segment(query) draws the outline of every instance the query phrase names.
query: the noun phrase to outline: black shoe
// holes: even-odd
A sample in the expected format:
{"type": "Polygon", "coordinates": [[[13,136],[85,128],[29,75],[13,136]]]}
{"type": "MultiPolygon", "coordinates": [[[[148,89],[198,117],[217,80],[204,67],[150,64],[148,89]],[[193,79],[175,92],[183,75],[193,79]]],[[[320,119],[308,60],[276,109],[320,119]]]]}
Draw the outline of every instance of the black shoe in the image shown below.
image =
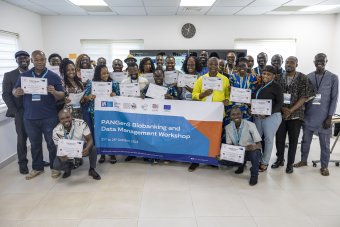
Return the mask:
{"type": "Polygon", "coordinates": [[[242,174],[244,171],[244,166],[242,165],[243,166],[239,166],[237,170],[236,169],[235,174],[242,174]]]}
{"type": "Polygon", "coordinates": [[[117,163],[117,160],[115,155],[111,155],[110,158],[110,163],[113,164],[117,163]]]}
{"type": "Polygon", "coordinates": [[[81,158],[75,158],[73,168],[74,169],[80,168],[78,167],[81,166],[83,163],[83,159],[81,158]]]}
{"type": "Polygon", "coordinates": [[[71,176],[71,168],[70,168],[64,172],[62,176],[62,178],[67,178],[71,176]]]}
{"type": "Polygon", "coordinates": [[[43,161],[43,166],[46,167],[50,166],[50,163],[46,161],[43,161]]]}
{"type": "Polygon", "coordinates": [[[19,166],[19,172],[24,175],[29,173],[29,170],[27,166],[19,166]]]}
{"type": "Polygon", "coordinates": [[[253,186],[257,184],[258,180],[258,176],[257,175],[255,176],[251,176],[250,180],[249,181],[249,185],[253,186]]]}
{"type": "Polygon", "coordinates": [[[200,165],[197,163],[191,163],[191,164],[188,169],[189,172],[192,172],[196,170],[196,168],[200,165]]]}
{"type": "Polygon", "coordinates": [[[105,161],[105,155],[101,155],[99,161],[98,162],[100,163],[104,163],[105,161]]]}
{"type": "Polygon", "coordinates": [[[293,173],[294,169],[293,171],[293,166],[287,166],[286,169],[286,173],[289,174],[293,173]]]}
{"type": "Polygon", "coordinates": [[[125,162],[128,162],[136,158],[135,156],[128,156],[125,160],[125,162]]]}
{"type": "Polygon", "coordinates": [[[271,168],[275,169],[281,167],[279,166],[284,166],[284,160],[282,161],[278,160],[270,166],[272,167],[271,168]]]}
{"type": "Polygon", "coordinates": [[[99,174],[94,170],[96,169],[90,169],[88,174],[90,175],[88,176],[92,176],[92,178],[96,180],[100,180],[101,178],[99,174]]]}

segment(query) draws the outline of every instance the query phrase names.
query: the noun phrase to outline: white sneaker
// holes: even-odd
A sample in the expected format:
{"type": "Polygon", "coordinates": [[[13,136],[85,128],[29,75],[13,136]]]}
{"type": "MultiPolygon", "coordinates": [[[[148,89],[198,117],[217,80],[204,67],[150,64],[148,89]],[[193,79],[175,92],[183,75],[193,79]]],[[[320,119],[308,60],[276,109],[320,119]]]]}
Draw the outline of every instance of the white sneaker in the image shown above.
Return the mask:
{"type": "Polygon", "coordinates": [[[62,173],[58,170],[51,169],[51,177],[54,178],[58,178],[61,174],[62,173]]]}
{"type": "Polygon", "coordinates": [[[28,180],[32,179],[41,174],[45,171],[43,170],[33,170],[26,176],[26,180],[28,180]]]}

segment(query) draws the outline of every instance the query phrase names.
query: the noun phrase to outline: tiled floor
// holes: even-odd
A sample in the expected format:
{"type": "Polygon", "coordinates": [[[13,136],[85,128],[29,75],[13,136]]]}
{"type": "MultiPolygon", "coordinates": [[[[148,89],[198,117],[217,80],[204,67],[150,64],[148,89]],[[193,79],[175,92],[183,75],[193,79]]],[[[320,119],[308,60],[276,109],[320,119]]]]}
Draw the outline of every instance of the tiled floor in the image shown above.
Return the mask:
{"type": "MultiPolygon", "coordinates": [[[[237,227],[340,227],[340,168],[330,163],[330,177],[321,176],[318,168],[311,167],[311,162],[308,167],[297,169],[290,175],[286,175],[284,167],[277,170],[270,169],[266,172],[260,174],[258,185],[252,187],[248,186],[249,168],[243,175],[235,175],[232,168],[215,169],[208,166],[202,166],[190,174],[187,170],[188,164],[177,163],[153,165],[147,164],[140,160],[126,163],[121,159],[115,166],[109,163],[99,164],[97,169],[102,177],[102,181],[95,181],[87,176],[88,161],[80,168],[72,172],[72,176],[67,179],[51,179],[49,168],[40,176],[27,182],[22,175],[18,174],[17,164],[13,163],[0,170],[0,227],[14,226],[45,227],[93,226],[128,227],[237,227]]],[[[314,139],[311,159],[319,157],[319,148],[318,141],[314,139]]],[[[340,142],[331,158],[340,158],[340,142]]],[[[272,161],[276,159],[274,150],[272,161]]]]}

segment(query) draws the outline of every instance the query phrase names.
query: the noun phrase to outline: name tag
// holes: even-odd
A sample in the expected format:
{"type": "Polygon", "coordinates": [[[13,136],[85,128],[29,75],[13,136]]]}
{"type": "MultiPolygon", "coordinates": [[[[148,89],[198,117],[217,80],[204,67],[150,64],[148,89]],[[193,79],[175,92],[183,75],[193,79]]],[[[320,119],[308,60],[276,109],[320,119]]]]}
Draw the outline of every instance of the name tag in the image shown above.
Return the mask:
{"type": "Polygon", "coordinates": [[[316,94],[315,98],[313,100],[313,105],[320,105],[321,103],[321,94],[316,94]]]}
{"type": "Polygon", "coordinates": [[[41,101],[41,95],[37,94],[32,94],[32,101],[41,101]]]}
{"type": "Polygon", "coordinates": [[[285,93],[284,94],[284,104],[291,104],[291,94],[285,93]]]}

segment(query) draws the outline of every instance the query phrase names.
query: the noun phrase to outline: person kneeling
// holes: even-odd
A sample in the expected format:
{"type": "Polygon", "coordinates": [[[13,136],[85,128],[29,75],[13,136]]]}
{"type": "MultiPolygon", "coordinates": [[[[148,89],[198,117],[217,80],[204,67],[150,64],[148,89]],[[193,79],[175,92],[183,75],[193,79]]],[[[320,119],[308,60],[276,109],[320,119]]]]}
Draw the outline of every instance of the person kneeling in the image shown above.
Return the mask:
{"type": "MultiPolygon", "coordinates": [[[[60,139],[76,140],[80,141],[84,141],[86,145],[82,152],[82,156],[89,156],[90,168],[88,173],[93,179],[97,180],[101,179],[100,175],[95,171],[97,156],[96,152],[93,148],[93,141],[90,130],[87,124],[84,120],[78,119],[72,119],[71,112],[67,109],[62,109],[58,115],[60,123],[54,128],[53,133],[53,140],[57,147],[60,139]]],[[[55,170],[59,170],[52,175],[53,178],[56,178],[60,176],[60,170],[64,170],[63,178],[69,177],[74,166],[74,160],[72,157],[62,156],[57,156],[53,165],[55,170]]]]}
{"type": "Polygon", "coordinates": [[[261,151],[261,138],[256,128],[255,124],[249,121],[242,119],[242,114],[240,109],[236,106],[231,109],[231,118],[232,122],[226,126],[226,143],[230,145],[242,146],[245,147],[245,156],[244,163],[234,172],[237,174],[243,173],[246,161],[250,160],[253,166],[250,168],[251,176],[249,183],[252,186],[257,184],[258,178],[259,166],[261,151]]]}

